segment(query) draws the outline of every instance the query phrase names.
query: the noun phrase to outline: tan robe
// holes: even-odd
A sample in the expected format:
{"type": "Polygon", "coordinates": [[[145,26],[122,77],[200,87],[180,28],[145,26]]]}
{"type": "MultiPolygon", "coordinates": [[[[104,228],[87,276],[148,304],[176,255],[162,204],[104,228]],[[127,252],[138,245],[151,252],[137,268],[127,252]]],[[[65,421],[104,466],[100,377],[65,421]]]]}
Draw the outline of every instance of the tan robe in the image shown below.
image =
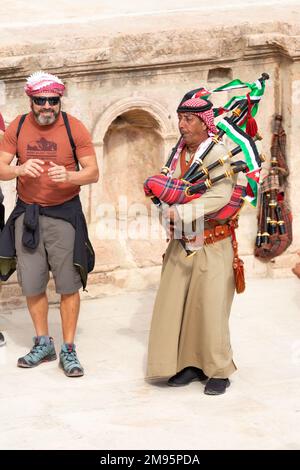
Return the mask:
{"type": "MultiPolygon", "coordinates": [[[[229,316],[235,289],[232,264],[233,254],[231,239],[227,238],[213,244],[205,246],[192,257],[187,257],[185,252],[178,240],[171,241],[167,249],[163,264],[160,284],[155,303],[150,331],[148,357],[147,378],[166,377],[171,376],[189,365],[201,368],[208,377],[226,378],[236,370],[232,357],[229,329],[229,316]]],[[[232,192],[233,182],[227,179],[217,183],[200,198],[187,203],[194,205],[204,202],[204,213],[208,214],[225,206],[229,201],[232,192]]],[[[226,148],[220,144],[214,146],[205,159],[205,167],[226,154],[226,148]]],[[[217,176],[229,168],[229,163],[224,166],[219,167],[212,172],[211,177],[217,176]]],[[[178,164],[173,177],[178,177],[180,172],[178,164]]],[[[190,223],[191,217],[187,214],[184,221],[190,223]]]]}

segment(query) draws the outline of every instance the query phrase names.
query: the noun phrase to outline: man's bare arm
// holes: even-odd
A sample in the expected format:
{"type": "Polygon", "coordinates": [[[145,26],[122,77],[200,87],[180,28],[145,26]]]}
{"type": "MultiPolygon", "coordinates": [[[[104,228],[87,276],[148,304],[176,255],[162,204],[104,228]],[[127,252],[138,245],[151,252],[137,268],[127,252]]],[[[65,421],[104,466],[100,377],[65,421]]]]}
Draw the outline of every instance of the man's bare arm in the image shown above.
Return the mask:
{"type": "Polygon", "coordinates": [[[5,181],[11,180],[19,176],[25,176],[23,175],[29,176],[34,178],[39,177],[43,170],[42,165],[44,165],[44,161],[37,159],[31,159],[27,160],[24,164],[16,166],[12,166],[10,165],[15,155],[5,152],[0,152],[0,180],[5,181]]]}
{"type": "Polygon", "coordinates": [[[98,181],[99,177],[99,172],[96,157],[93,155],[80,158],[79,160],[81,167],[82,167],[80,171],[67,171],[65,167],[61,165],[57,165],[52,162],[50,163],[51,167],[48,171],[48,174],[51,179],[56,182],[68,182],[75,185],[84,185],[94,183],[98,181]]]}
{"type": "Polygon", "coordinates": [[[17,177],[16,167],[14,166],[9,166],[12,161],[14,157],[15,156],[11,154],[6,152],[0,152],[0,180],[4,181],[11,180],[17,177]]]}

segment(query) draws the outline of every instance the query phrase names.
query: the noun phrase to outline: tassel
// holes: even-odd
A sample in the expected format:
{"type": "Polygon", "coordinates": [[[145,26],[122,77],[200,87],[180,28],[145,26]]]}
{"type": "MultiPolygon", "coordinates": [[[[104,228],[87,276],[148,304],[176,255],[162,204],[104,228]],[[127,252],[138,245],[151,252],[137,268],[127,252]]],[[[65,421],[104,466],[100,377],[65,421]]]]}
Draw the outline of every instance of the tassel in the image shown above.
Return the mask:
{"type": "Polygon", "coordinates": [[[247,94],[248,107],[247,120],[246,129],[246,133],[252,138],[257,134],[258,128],[257,124],[254,118],[251,114],[251,106],[252,108],[250,96],[251,95],[247,94]]]}
{"type": "Polygon", "coordinates": [[[235,281],[236,291],[238,294],[244,292],[245,290],[245,282],[244,267],[244,263],[239,257],[235,257],[233,261],[233,268],[235,281]]]}
{"type": "Polygon", "coordinates": [[[258,128],[257,124],[255,120],[252,116],[250,116],[247,121],[246,128],[246,132],[249,136],[253,138],[257,134],[258,128]]]}
{"type": "Polygon", "coordinates": [[[240,257],[239,259],[238,252],[238,245],[236,240],[235,229],[237,226],[237,219],[230,219],[229,224],[231,231],[231,235],[233,251],[234,256],[233,259],[233,269],[235,284],[236,291],[238,294],[244,292],[246,287],[245,280],[244,267],[244,263],[240,257]]]}

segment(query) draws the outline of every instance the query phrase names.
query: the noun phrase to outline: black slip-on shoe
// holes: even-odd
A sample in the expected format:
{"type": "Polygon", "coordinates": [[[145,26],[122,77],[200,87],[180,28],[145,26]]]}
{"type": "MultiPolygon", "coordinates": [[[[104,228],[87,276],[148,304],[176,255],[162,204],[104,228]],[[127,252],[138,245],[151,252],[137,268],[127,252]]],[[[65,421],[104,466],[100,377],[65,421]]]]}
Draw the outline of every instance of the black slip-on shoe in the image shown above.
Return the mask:
{"type": "Polygon", "coordinates": [[[223,394],[226,392],[226,388],[230,387],[230,382],[228,378],[224,379],[220,378],[210,378],[207,382],[204,391],[205,394],[210,395],[218,395],[223,394]]]}
{"type": "Polygon", "coordinates": [[[195,381],[204,381],[208,378],[201,369],[194,367],[186,367],[175,375],[170,378],[167,382],[169,386],[178,387],[187,385],[192,382],[195,381]]]}
{"type": "Polygon", "coordinates": [[[0,347],[5,345],[6,343],[5,337],[4,336],[2,332],[0,332],[0,347]]]}

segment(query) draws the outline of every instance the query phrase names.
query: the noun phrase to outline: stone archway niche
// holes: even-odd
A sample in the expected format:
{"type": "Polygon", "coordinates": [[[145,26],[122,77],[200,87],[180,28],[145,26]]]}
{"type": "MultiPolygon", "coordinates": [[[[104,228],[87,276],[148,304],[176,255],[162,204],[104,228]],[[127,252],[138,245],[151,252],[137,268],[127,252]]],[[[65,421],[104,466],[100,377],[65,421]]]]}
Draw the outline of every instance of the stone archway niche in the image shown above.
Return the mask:
{"type": "Polygon", "coordinates": [[[143,181],[150,175],[158,172],[163,158],[164,150],[164,144],[159,124],[149,112],[139,109],[132,109],[115,118],[109,127],[104,137],[103,158],[103,184],[102,201],[112,203],[117,207],[120,195],[126,197],[128,205],[135,203],[145,204],[146,202],[143,190],[143,181]]]}

